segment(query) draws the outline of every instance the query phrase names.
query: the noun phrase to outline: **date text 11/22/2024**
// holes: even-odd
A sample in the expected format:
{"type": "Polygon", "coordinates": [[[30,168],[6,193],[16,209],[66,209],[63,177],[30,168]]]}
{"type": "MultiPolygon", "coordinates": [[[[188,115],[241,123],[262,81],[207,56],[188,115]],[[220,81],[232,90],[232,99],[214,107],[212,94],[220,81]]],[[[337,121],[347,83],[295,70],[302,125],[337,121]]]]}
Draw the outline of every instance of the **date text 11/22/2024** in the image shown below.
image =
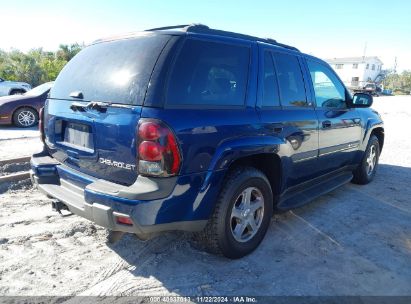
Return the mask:
{"type": "Polygon", "coordinates": [[[258,303],[258,299],[254,297],[242,296],[233,296],[229,297],[225,296],[197,296],[193,297],[187,296],[156,296],[152,297],[149,297],[149,303],[189,303],[193,302],[200,303],[258,303]]]}

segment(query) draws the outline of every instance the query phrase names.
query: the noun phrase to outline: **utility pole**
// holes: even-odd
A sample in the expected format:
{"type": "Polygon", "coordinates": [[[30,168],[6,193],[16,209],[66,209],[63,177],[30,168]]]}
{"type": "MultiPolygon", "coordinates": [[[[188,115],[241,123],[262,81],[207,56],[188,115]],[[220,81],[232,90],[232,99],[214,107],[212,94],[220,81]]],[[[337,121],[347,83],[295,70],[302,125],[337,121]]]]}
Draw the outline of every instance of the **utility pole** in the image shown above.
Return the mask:
{"type": "Polygon", "coordinates": [[[397,58],[395,55],[394,66],[393,71],[394,77],[394,81],[393,86],[394,90],[399,88],[399,76],[398,78],[395,74],[397,73],[397,58]]]}
{"type": "Polygon", "coordinates": [[[367,42],[365,42],[363,53],[363,62],[365,59],[367,47],[367,42]]]}
{"type": "Polygon", "coordinates": [[[394,74],[396,73],[397,63],[397,58],[395,55],[394,66],[393,70],[394,74]]]}

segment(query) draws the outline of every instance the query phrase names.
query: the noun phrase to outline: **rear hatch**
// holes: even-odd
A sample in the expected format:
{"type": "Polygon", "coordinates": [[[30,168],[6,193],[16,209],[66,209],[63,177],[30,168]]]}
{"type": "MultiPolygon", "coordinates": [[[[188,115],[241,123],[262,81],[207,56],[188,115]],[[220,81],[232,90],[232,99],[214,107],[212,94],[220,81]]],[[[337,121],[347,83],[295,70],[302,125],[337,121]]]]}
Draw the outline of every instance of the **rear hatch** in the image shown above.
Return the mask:
{"type": "Polygon", "coordinates": [[[126,39],[100,42],[87,47],[72,59],[64,68],[59,75],[52,89],[44,111],[44,129],[46,137],[46,143],[52,156],[62,163],[86,174],[114,182],[128,185],[133,183],[137,177],[136,158],[136,129],[141,112],[143,102],[153,69],[159,56],[170,36],[148,34],[126,39]]]}

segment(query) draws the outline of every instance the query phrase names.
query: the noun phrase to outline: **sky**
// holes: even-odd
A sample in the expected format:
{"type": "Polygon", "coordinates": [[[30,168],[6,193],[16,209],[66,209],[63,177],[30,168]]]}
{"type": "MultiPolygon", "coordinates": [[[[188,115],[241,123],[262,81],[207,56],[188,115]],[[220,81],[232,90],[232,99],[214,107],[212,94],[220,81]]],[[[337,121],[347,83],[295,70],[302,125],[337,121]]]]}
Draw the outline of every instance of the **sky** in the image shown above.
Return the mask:
{"type": "Polygon", "coordinates": [[[378,56],[384,63],[384,69],[393,68],[397,56],[397,71],[411,69],[411,0],[340,0],[336,1],[296,0],[265,1],[251,0],[205,0],[195,1],[171,0],[167,1],[109,0],[32,0],[20,1],[0,0],[0,48],[7,51],[14,48],[24,51],[40,47],[48,51],[57,50],[60,44],[83,43],[87,44],[99,38],[117,34],[176,24],[202,23],[210,27],[263,37],[269,37],[298,48],[303,52],[325,59],[339,57],[364,56],[378,56]]]}

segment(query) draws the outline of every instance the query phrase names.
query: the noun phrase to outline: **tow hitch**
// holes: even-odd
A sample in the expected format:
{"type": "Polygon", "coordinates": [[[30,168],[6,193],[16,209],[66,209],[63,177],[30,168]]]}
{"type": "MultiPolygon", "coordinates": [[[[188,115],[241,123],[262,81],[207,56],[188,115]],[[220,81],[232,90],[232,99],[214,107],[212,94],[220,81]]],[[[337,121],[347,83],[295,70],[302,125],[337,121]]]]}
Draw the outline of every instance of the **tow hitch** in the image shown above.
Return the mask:
{"type": "Polygon", "coordinates": [[[56,211],[57,212],[63,217],[69,216],[74,214],[73,213],[69,211],[68,207],[63,203],[59,201],[52,201],[52,210],[56,211]],[[62,210],[69,212],[70,213],[62,213],[62,210]]]}

